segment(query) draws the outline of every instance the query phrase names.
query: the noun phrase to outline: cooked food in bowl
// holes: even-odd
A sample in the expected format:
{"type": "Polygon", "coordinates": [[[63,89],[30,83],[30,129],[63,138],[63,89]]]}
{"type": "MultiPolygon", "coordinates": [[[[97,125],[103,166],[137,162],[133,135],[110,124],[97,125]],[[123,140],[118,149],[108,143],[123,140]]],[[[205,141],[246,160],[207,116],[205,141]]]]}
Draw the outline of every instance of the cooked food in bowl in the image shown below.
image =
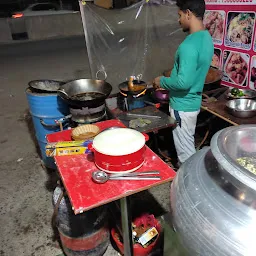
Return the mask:
{"type": "Polygon", "coordinates": [[[246,169],[254,174],[256,174],[256,158],[248,157],[240,157],[242,158],[238,158],[237,161],[240,165],[246,169]]]}
{"type": "Polygon", "coordinates": [[[82,93],[75,95],[71,96],[70,98],[71,100],[80,101],[86,101],[95,99],[104,97],[104,93],[96,92],[85,92],[87,93],[82,93]]]}
{"type": "Polygon", "coordinates": [[[141,91],[145,89],[147,85],[145,84],[133,84],[133,86],[131,88],[132,91],[136,92],[137,91],[141,91]]]}
{"type": "Polygon", "coordinates": [[[137,91],[137,93],[142,91],[146,89],[147,88],[147,84],[143,81],[133,80],[133,81],[130,85],[129,87],[128,84],[129,82],[127,81],[120,84],[119,85],[119,89],[125,93],[127,93],[129,91],[136,93],[137,91]],[[130,86],[130,91],[129,89],[130,86]]]}
{"type": "Polygon", "coordinates": [[[248,66],[246,62],[240,53],[230,53],[230,54],[226,63],[225,68],[225,72],[228,76],[235,84],[242,85],[245,81],[248,69],[248,66]]]}

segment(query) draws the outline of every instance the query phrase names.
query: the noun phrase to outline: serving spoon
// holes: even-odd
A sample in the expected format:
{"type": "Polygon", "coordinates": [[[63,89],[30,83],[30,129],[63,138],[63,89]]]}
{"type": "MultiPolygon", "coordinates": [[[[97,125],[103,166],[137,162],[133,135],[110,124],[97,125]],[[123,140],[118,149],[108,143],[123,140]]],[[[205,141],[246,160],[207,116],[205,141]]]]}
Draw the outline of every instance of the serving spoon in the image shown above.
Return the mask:
{"type": "Polygon", "coordinates": [[[107,182],[109,180],[161,180],[161,177],[159,176],[146,176],[148,175],[155,174],[159,174],[159,171],[152,171],[136,173],[122,174],[114,174],[110,175],[103,171],[96,171],[92,173],[92,180],[96,183],[102,184],[107,182]]]}

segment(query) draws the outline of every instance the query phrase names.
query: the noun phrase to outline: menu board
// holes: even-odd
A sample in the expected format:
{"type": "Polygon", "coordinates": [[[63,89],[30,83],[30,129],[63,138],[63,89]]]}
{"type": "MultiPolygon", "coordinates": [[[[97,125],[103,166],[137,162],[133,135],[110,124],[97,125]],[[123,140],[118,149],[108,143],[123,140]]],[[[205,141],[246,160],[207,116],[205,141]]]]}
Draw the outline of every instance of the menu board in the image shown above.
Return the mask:
{"type": "Polygon", "coordinates": [[[256,0],[206,0],[206,11],[204,19],[204,25],[211,35],[214,43],[214,54],[211,65],[223,71],[224,75],[222,80],[222,84],[228,86],[239,88],[244,88],[256,90],[256,11],[256,0]]]}

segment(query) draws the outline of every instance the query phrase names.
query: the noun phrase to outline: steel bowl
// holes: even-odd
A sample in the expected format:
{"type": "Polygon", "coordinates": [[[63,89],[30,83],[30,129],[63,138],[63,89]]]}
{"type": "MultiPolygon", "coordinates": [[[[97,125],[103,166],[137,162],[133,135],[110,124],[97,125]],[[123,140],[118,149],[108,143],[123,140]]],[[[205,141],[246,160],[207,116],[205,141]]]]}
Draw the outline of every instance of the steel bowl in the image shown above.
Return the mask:
{"type": "Polygon", "coordinates": [[[255,116],[256,114],[256,102],[255,100],[247,99],[235,99],[227,102],[226,105],[228,112],[234,116],[241,118],[250,118],[255,116]]]}
{"type": "Polygon", "coordinates": [[[244,95],[245,96],[235,96],[231,94],[231,90],[234,88],[229,88],[227,96],[229,97],[227,98],[236,99],[251,99],[256,98],[256,91],[243,89],[239,89],[239,91],[242,91],[244,95]]]}

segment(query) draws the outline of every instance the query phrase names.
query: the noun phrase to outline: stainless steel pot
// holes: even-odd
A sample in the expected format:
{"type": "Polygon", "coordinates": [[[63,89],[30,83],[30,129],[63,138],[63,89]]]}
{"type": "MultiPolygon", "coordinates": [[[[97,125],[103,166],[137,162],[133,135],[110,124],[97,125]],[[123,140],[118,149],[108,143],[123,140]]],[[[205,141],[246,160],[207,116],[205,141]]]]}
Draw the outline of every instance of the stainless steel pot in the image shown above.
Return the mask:
{"type": "Polygon", "coordinates": [[[255,255],[256,249],[256,243],[253,235],[256,229],[256,176],[237,163],[237,158],[242,157],[256,157],[256,125],[246,125],[242,126],[230,127],[215,134],[211,142],[211,148],[207,147],[199,151],[186,162],[179,170],[171,186],[171,208],[173,219],[173,227],[176,232],[178,240],[176,251],[183,252],[175,255],[189,255],[193,256],[197,255],[208,256],[234,256],[255,255]]]}

